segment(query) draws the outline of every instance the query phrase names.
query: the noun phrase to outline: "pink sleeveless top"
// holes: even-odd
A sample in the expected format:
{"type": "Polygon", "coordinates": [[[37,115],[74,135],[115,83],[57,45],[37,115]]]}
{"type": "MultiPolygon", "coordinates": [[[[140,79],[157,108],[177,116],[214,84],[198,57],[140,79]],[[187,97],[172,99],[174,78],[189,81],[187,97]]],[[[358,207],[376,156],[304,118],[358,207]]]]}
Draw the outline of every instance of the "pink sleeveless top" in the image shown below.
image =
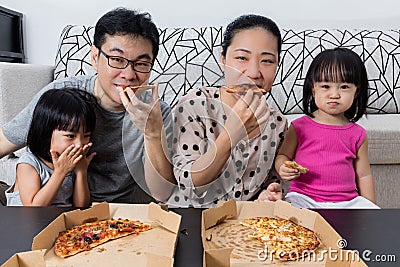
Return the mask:
{"type": "Polygon", "coordinates": [[[319,202],[334,202],[347,201],[352,199],[359,195],[356,187],[354,163],[358,151],[366,135],[366,131],[360,126],[354,123],[350,123],[344,126],[336,126],[320,124],[306,116],[297,119],[292,122],[296,132],[298,140],[298,145],[294,160],[301,165],[308,168],[310,170],[291,182],[290,187],[290,192],[297,192],[306,195],[319,202]]]}

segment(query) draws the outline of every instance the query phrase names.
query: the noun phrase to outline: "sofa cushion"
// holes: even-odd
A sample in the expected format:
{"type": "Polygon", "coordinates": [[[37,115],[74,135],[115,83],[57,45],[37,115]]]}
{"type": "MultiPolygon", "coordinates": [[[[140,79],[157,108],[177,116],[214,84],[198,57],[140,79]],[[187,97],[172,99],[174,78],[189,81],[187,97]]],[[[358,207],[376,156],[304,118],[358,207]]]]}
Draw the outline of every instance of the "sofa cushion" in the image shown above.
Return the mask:
{"type": "Polygon", "coordinates": [[[160,29],[160,48],[150,80],[150,84],[156,81],[160,82],[160,94],[163,100],[172,106],[175,106],[181,96],[186,94],[190,89],[202,86],[211,86],[224,84],[223,73],[219,63],[223,31],[222,27],[207,27],[203,28],[185,28],[173,29],[175,28],[160,29]]]}
{"type": "MultiPolygon", "coordinates": [[[[307,70],[313,58],[324,49],[340,46],[350,48],[360,55],[366,65],[370,84],[370,96],[367,113],[400,113],[399,107],[400,91],[400,30],[388,30],[384,31],[370,30],[306,30],[302,31],[282,30],[282,37],[283,41],[281,59],[274,85],[268,99],[270,105],[285,114],[301,114],[302,87],[307,70]]],[[[200,86],[220,85],[224,84],[223,75],[219,62],[224,27],[205,27],[203,28],[168,28],[160,29],[160,51],[155,63],[150,82],[160,81],[160,97],[173,107],[181,96],[191,89],[200,86]]],[[[94,32],[94,28],[90,26],[78,25],[74,26],[68,25],[63,30],[60,38],[56,61],[55,79],[74,75],[94,73],[90,60],[90,49],[94,32]]]]}
{"type": "MultiPolygon", "coordinates": [[[[367,116],[363,116],[357,123],[366,128],[369,145],[369,159],[371,164],[400,164],[400,140],[399,136],[400,122],[400,114],[368,114],[367,116]]],[[[290,122],[299,117],[304,116],[301,114],[291,114],[286,116],[290,122]]]]}
{"type": "Polygon", "coordinates": [[[399,136],[400,130],[400,114],[385,114],[384,116],[376,114],[369,114],[360,119],[359,124],[367,130],[367,134],[369,143],[369,155],[371,164],[400,164],[400,140],[399,136]]]}
{"type": "Polygon", "coordinates": [[[5,123],[9,121],[23,109],[37,92],[38,91],[52,80],[53,76],[54,67],[45,65],[12,63],[4,62],[0,62],[0,127],[2,127],[5,123]]]}
{"type": "Polygon", "coordinates": [[[54,79],[80,75],[92,74],[96,71],[92,67],[90,56],[90,49],[92,45],[94,30],[94,26],[74,25],[68,25],[62,30],[59,42],[55,62],[55,66],[54,79]]]}
{"type": "Polygon", "coordinates": [[[380,31],[374,30],[370,31],[366,30],[311,30],[301,31],[283,30],[283,44],[282,46],[281,61],[270,98],[271,105],[277,107],[285,114],[290,114],[301,113],[302,89],[306,73],[312,60],[317,54],[326,49],[340,46],[351,49],[359,55],[365,63],[368,74],[370,90],[370,96],[367,111],[369,113],[400,113],[399,107],[400,93],[400,30],[392,30],[380,31]]]}

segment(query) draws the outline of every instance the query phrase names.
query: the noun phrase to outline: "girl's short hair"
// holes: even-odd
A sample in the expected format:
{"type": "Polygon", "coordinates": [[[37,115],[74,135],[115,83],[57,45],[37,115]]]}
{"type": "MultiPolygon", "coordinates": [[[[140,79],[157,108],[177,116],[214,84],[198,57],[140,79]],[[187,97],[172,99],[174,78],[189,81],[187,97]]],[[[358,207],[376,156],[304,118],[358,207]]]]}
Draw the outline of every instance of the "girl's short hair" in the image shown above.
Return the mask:
{"type": "Polygon", "coordinates": [[[237,18],[228,25],[224,33],[222,45],[222,55],[226,57],[227,50],[236,34],[241,31],[255,28],[259,27],[262,28],[276,37],[277,41],[278,53],[278,61],[280,57],[282,42],[281,35],[279,28],[275,22],[268,18],[260,15],[250,14],[246,14],[248,15],[243,15],[237,18]]]}
{"type": "Polygon", "coordinates": [[[82,90],[74,88],[67,88],[63,89],[52,89],[45,92],[39,99],[34,110],[30,127],[27,138],[27,145],[34,155],[52,163],[50,151],[51,138],[54,130],[60,130],[65,131],[78,132],[81,124],[84,132],[93,132],[96,121],[94,106],[97,102],[94,96],[82,90]]]}
{"type": "Polygon", "coordinates": [[[312,113],[319,109],[316,105],[312,92],[315,82],[343,82],[355,84],[357,88],[356,94],[352,105],[345,113],[345,117],[351,121],[355,122],[365,114],[369,95],[368,88],[368,80],[366,68],[360,57],[354,52],[348,48],[337,47],[337,48],[325,50],[317,55],[311,64],[306,75],[303,88],[303,108],[306,115],[313,117],[312,113]]]}

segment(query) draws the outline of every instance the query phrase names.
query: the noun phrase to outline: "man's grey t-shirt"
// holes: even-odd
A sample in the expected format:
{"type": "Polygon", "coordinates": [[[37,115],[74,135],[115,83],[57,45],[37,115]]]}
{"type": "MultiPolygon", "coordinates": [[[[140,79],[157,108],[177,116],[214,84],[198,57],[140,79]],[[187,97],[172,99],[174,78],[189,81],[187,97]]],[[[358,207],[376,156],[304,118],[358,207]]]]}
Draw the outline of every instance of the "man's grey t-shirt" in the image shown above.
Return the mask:
{"type": "MultiPolygon", "coordinates": [[[[133,203],[148,203],[154,199],[147,194],[148,190],[143,190],[144,184],[144,136],[142,132],[134,126],[126,112],[114,112],[106,110],[99,105],[95,105],[96,119],[96,127],[92,134],[93,148],[90,150],[97,153],[88,168],[88,180],[91,197],[91,201],[99,202],[104,201],[110,202],[133,203]],[[124,155],[124,151],[129,158],[127,163],[124,155]],[[141,186],[137,185],[137,181],[143,181],[139,183],[141,186]],[[127,164],[130,164],[129,169],[127,164]]],[[[9,141],[18,146],[25,146],[33,111],[40,96],[46,91],[51,89],[78,88],[94,95],[94,85],[97,75],[91,76],[76,76],[58,80],[51,83],[38,92],[29,104],[13,119],[3,127],[3,132],[5,136],[9,141]]],[[[172,116],[170,107],[164,102],[160,101],[161,108],[167,139],[169,150],[172,138],[172,116]]],[[[139,98],[148,104],[152,100],[151,91],[147,90],[139,98]]]]}

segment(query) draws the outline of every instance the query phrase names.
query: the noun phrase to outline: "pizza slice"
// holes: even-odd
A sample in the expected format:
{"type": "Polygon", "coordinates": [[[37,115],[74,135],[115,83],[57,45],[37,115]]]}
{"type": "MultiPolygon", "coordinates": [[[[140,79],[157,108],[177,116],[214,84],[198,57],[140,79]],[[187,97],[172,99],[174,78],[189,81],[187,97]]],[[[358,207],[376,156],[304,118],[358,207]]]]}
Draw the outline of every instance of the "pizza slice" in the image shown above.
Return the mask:
{"type": "Polygon", "coordinates": [[[63,258],[71,256],[83,251],[87,251],[108,241],[132,234],[138,234],[144,231],[150,230],[153,227],[149,224],[126,219],[109,219],[76,226],[70,229],[60,232],[55,242],[54,249],[56,255],[63,258]]]}
{"type": "Polygon", "coordinates": [[[298,170],[301,173],[305,173],[309,170],[308,169],[300,165],[294,161],[284,161],[284,165],[287,167],[298,170]]]}
{"type": "Polygon", "coordinates": [[[119,86],[122,87],[123,90],[126,94],[126,91],[128,87],[135,92],[140,89],[143,90],[153,89],[156,86],[152,85],[141,85],[137,86],[119,86]]]}
{"type": "Polygon", "coordinates": [[[270,91],[263,88],[261,88],[254,84],[239,84],[241,85],[224,86],[226,92],[231,93],[246,94],[248,90],[252,89],[254,93],[263,94],[269,93],[267,92],[270,91]]]}

